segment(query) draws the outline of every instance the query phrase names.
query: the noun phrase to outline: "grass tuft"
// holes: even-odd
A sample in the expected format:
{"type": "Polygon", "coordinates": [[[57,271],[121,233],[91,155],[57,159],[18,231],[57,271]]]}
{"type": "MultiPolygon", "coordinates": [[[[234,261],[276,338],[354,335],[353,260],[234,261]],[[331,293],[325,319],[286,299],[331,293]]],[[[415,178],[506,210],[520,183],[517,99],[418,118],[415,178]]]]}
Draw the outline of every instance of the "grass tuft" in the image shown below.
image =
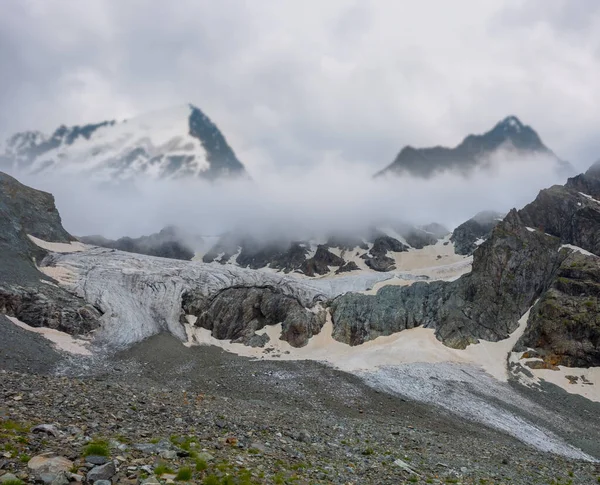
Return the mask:
{"type": "Polygon", "coordinates": [[[179,469],[176,475],[175,480],[178,481],[190,481],[192,477],[192,472],[191,468],[187,467],[182,467],[184,468],[179,469]]]}
{"type": "Polygon", "coordinates": [[[84,449],[83,456],[98,456],[109,457],[109,448],[108,443],[104,441],[99,440],[97,441],[93,441],[88,444],[84,449]]]}

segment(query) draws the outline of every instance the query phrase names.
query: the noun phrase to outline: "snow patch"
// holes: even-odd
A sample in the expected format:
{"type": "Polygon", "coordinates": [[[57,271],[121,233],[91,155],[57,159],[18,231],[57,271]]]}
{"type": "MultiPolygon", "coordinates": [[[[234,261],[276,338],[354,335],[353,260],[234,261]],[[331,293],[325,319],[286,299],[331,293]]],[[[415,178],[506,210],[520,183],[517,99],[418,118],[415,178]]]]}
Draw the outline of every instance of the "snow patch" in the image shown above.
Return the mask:
{"type": "Polygon", "coordinates": [[[19,327],[28,331],[39,334],[52,342],[57,349],[73,354],[82,355],[91,355],[92,353],[88,347],[90,342],[81,339],[77,339],[66,333],[53,329],[44,327],[40,328],[32,327],[14,317],[6,315],[9,320],[19,327]]]}
{"type": "Polygon", "coordinates": [[[575,251],[588,256],[598,257],[598,256],[584,249],[574,245],[568,244],[564,244],[560,246],[559,251],[564,248],[570,249],[573,251],[575,251]]]}

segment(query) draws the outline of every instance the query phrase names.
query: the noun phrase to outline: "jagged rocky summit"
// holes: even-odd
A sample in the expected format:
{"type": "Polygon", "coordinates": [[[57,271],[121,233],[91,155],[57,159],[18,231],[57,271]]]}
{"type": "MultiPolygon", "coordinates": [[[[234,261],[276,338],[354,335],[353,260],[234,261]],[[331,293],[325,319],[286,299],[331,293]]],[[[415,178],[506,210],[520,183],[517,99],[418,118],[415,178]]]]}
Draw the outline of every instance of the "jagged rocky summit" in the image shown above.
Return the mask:
{"type": "Polygon", "coordinates": [[[536,156],[542,156],[549,160],[550,168],[556,170],[565,177],[574,174],[575,170],[570,163],[560,159],[542,141],[538,134],[529,126],[525,125],[515,116],[509,116],[499,122],[489,131],[480,135],[469,135],[457,146],[453,148],[438,146],[427,148],[415,148],[411,146],[404,147],[390,165],[376,174],[376,177],[387,175],[410,175],[427,178],[442,172],[450,171],[463,174],[467,174],[477,167],[485,167],[490,161],[490,157],[502,148],[514,162],[536,156]]]}
{"type": "Polygon", "coordinates": [[[198,108],[191,104],[134,117],[120,122],[108,121],[80,126],[60,126],[50,136],[37,132],[22,132],[11,136],[0,150],[0,168],[14,174],[63,173],[84,175],[103,182],[119,182],[132,180],[142,176],[157,179],[198,177],[211,180],[233,177],[246,176],[246,171],[218,127],[198,108]]]}

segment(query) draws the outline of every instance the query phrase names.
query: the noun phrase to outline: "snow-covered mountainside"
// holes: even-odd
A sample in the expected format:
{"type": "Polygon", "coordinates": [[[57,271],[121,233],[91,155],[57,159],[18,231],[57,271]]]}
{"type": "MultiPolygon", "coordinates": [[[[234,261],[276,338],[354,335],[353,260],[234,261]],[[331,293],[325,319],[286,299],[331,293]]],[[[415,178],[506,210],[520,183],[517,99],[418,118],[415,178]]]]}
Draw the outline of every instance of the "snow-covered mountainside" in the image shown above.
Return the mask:
{"type": "Polygon", "coordinates": [[[11,136],[0,151],[0,167],[15,174],[24,173],[32,174],[58,172],[90,176],[99,181],[122,181],[136,178],[142,175],[155,179],[200,177],[212,180],[217,178],[245,175],[245,169],[216,125],[199,109],[190,104],[143,115],[124,121],[105,121],[100,123],[68,127],[63,125],[47,136],[39,132],[22,132],[11,136]]]}
{"type": "Polygon", "coordinates": [[[525,125],[515,116],[509,116],[499,122],[489,131],[481,135],[469,135],[457,146],[453,148],[438,146],[427,148],[415,148],[411,146],[405,146],[390,165],[376,174],[376,176],[409,174],[421,177],[430,177],[440,172],[449,171],[455,171],[466,174],[475,168],[489,164],[491,157],[502,149],[504,155],[515,162],[537,156],[547,159],[552,168],[557,171],[563,176],[572,176],[576,171],[570,163],[560,159],[542,141],[538,134],[529,126],[525,125]]]}

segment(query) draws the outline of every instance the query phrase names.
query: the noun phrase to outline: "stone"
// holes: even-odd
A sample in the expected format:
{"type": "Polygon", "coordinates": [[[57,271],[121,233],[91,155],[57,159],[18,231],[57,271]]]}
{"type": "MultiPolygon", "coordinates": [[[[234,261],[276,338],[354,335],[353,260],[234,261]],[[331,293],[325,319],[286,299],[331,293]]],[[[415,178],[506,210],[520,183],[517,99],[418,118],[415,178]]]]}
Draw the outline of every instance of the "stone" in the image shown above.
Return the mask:
{"type": "Polygon", "coordinates": [[[54,437],[58,437],[60,434],[58,430],[54,425],[48,424],[41,424],[36,426],[30,430],[34,433],[44,433],[50,435],[54,437]]]}
{"type": "Polygon", "coordinates": [[[66,458],[50,452],[35,456],[28,462],[28,468],[35,472],[39,475],[44,474],[52,474],[56,475],[61,472],[68,471],[73,467],[74,463],[66,458]]]}
{"type": "Polygon", "coordinates": [[[103,456],[93,455],[88,455],[90,456],[85,457],[85,461],[93,465],[102,465],[108,462],[108,458],[103,456]]]}
{"type": "Polygon", "coordinates": [[[90,482],[94,483],[100,480],[110,480],[116,473],[116,467],[112,461],[102,465],[97,466],[88,472],[87,478],[90,482]]]}
{"type": "Polygon", "coordinates": [[[140,483],[143,485],[161,485],[160,481],[155,477],[153,476],[146,479],[145,479],[140,483]]]}
{"type": "Polygon", "coordinates": [[[13,481],[17,481],[18,479],[15,475],[11,473],[8,473],[0,477],[0,483],[3,483],[13,481]]]}
{"type": "Polygon", "coordinates": [[[172,460],[176,459],[178,455],[176,451],[172,450],[164,450],[159,453],[159,455],[160,457],[168,460],[172,460]]]}
{"type": "Polygon", "coordinates": [[[70,481],[70,473],[68,472],[59,472],[61,473],[57,474],[53,481],[52,480],[51,485],[69,485],[70,481]]]}
{"type": "Polygon", "coordinates": [[[198,459],[203,460],[207,462],[213,461],[214,460],[214,456],[211,454],[205,451],[201,451],[203,452],[198,453],[198,459]]]}

